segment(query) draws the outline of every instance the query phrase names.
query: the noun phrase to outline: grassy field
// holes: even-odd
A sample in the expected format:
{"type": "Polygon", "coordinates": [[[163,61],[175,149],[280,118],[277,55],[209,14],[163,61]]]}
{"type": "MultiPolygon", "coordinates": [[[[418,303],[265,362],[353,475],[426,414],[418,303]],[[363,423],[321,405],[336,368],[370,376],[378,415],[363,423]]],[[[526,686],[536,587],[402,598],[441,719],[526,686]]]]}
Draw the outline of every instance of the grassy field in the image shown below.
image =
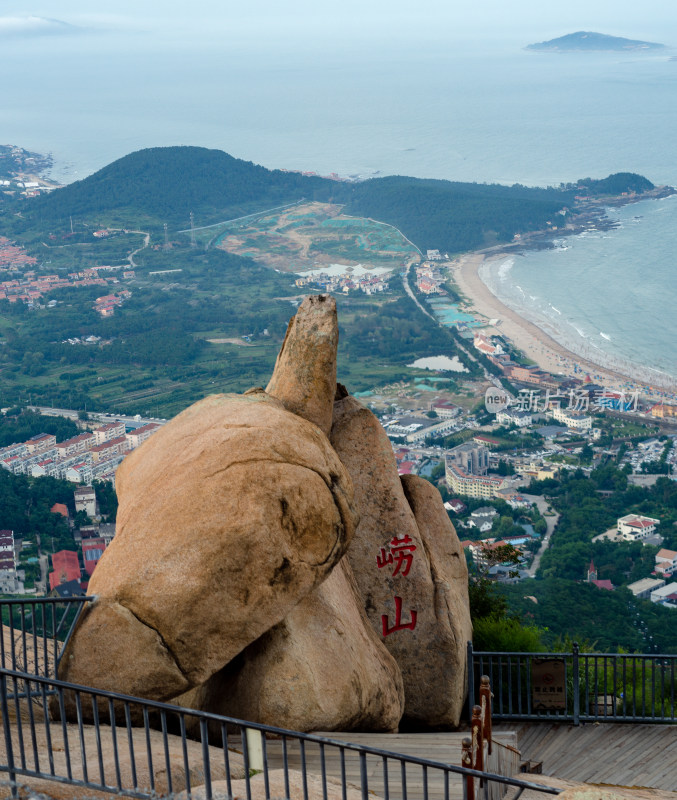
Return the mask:
{"type": "Polygon", "coordinates": [[[386,267],[393,269],[399,267],[418,252],[395,228],[369,219],[350,217],[341,214],[341,206],[319,203],[309,203],[284,210],[276,210],[270,214],[256,215],[195,232],[195,236],[200,243],[243,255],[249,255],[270,266],[287,271],[300,271],[333,263],[386,267]]]}

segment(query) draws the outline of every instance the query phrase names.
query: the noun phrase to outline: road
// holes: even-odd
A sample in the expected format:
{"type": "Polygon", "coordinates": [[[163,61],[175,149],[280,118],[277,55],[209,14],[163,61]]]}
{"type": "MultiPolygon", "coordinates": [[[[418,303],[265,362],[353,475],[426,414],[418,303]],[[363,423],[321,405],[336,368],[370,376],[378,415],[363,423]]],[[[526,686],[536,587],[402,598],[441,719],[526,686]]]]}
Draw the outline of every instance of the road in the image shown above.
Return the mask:
{"type": "MultiPolygon", "coordinates": [[[[151,423],[165,423],[167,420],[163,418],[151,418],[94,412],[88,412],[88,420],[94,422],[98,421],[102,423],[117,421],[123,422],[131,427],[139,427],[151,423]]],[[[45,407],[29,406],[29,409],[46,416],[58,416],[71,419],[77,422],[79,418],[79,410],[65,409],[53,407],[45,407]]]]}
{"type": "Polygon", "coordinates": [[[560,515],[556,513],[552,516],[544,516],[549,504],[543,496],[539,496],[523,494],[524,498],[536,504],[539,511],[546,521],[547,529],[542,541],[541,546],[535,556],[531,566],[526,571],[529,577],[533,577],[539,567],[542,556],[549,546],[552,535],[559,519],[560,515]]]}
{"type": "Polygon", "coordinates": [[[403,284],[405,291],[423,313],[430,318],[437,322],[435,318],[419,301],[414,294],[409,283],[409,273],[412,265],[419,262],[419,257],[414,257],[407,264],[403,277],[403,284]]]}

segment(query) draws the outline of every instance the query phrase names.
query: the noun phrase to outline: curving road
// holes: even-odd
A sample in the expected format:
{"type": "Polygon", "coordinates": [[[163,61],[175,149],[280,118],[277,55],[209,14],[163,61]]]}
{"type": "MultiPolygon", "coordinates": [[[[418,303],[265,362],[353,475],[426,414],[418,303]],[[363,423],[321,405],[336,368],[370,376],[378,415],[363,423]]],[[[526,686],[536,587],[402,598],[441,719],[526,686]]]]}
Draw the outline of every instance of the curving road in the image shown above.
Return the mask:
{"type": "Polygon", "coordinates": [[[528,495],[523,493],[524,498],[536,504],[539,511],[546,521],[547,529],[542,541],[541,546],[535,555],[532,564],[526,571],[529,577],[533,578],[539,566],[543,554],[549,546],[551,538],[560,516],[556,511],[553,516],[545,516],[545,512],[550,505],[543,496],[528,495]]]}

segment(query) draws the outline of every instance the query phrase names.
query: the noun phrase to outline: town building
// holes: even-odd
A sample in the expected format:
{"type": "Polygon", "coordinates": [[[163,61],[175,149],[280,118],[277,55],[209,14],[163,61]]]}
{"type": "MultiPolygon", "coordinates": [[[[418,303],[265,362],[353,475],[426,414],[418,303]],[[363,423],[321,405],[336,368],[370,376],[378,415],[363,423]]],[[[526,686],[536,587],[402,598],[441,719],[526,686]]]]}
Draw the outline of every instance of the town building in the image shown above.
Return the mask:
{"type": "Polygon", "coordinates": [[[155,431],[159,429],[160,425],[156,423],[148,423],[129,432],[130,433],[125,434],[132,450],[137,447],[152,435],[155,431]]]}
{"type": "Polygon", "coordinates": [[[451,449],[447,452],[446,458],[447,462],[455,465],[467,473],[474,475],[486,475],[489,465],[489,451],[487,447],[473,442],[466,442],[451,449]]]}
{"type": "Polygon", "coordinates": [[[666,581],[662,579],[644,578],[628,585],[627,588],[631,591],[633,595],[639,599],[649,599],[652,592],[666,585],[666,581]]]}
{"type": "Polygon", "coordinates": [[[497,492],[496,497],[505,501],[512,509],[523,508],[528,508],[531,506],[531,502],[526,498],[514,490],[512,489],[502,489],[497,492]]]}
{"type": "Polygon", "coordinates": [[[493,356],[502,355],[504,351],[501,345],[492,341],[486,334],[476,331],[473,337],[473,346],[479,351],[489,356],[493,356]]]}
{"type": "Polygon", "coordinates": [[[89,518],[92,519],[97,516],[97,506],[95,490],[91,487],[82,486],[74,490],[75,507],[76,513],[79,511],[84,511],[89,518]]]}
{"type": "Polygon", "coordinates": [[[651,602],[660,604],[669,608],[677,609],[677,583],[673,582],[656,589],[651,592],[650,597],[651,602]]]}
{"type": "Polygon", "coordinates": [[[446,464],[446,481],[449,488],[453,493],[481,499],[491,499],[496,496],[497,492],[505,486],[505,478],[499,477],[470,474],[447,459],[446,464]]]}
{"type": "Polygon", "coordinates": [[[119,421],[115,421],[96,428],[92,432],[95,438],[95,443],[97,446],[103,444],[108,441],[124,436],[126,431],[124,422],[119,421]]]}
{"type": "Polygon", "coordinates": [[[451,403],[438,401],[431,404],[430,409],[435,412],[440,419],[451,419],[457,417],[462,411],[461,407],[451,403]]]}
{"type": "Polygon", "coordinates": [[[590,430],[592,427],[592,418],[580,412],[566,408],[554,407],[551,412],[554,419],[563,423],[571,430],[582,431],[590,430]]]}
{"type": "Polygon", "coordinates": [[[54,590],[56,586],[74,580],[79,582],[81,577],[81,571],[77,552],[64,550],[54,553],[52,557],[53,571],[49,573],[50,590],[54,590]]]}
{"type": "Polygon", "coordinates": [[[677,405],[673,405],[662,403],[654,405],[651,409],[651,413],[653,417],[660,418],[672,418],[677,417],[677,405]]]}
{"type": "Polygon", "coordinates": [[[406,440],[409,442],[416,442],[425,440],[428,436],[440,436],[446,433],[456,430],[456,426],[453,420],[447,419],[420,430],[414,431],[406,435],[406,440]]]}
{"type": "Polygon", "coordinates": [[[18,572],[16,563],[14,534],[12,530],[6,529],[0,531],[0,594],[14,594],[23,593],[24,589],[23,579],[24,575],[23,571],[18,572]]]}
{"type": "Polygon", "coordinates": [[[661,549],[655,556],[656,567],[655,568],[655,572],[658,576],[666,578],[674,576],[677,572],[677,551],[674,551],[666,549],[661,549]]]}
{"type": "Polygon", "coordinates": [[[621,537],[626,541],[640,541],[655,534],[657,525],[660,524],[660,520],[635,514],[629,514],[617,520],[617,530],[621,537]]]}
{"type": "Polygon", "coordinates": [[[86,539],[82,541],[82,549],[84,566],[88,576],[91,576],[98,562],[106,548],[106,544],[103,538],[98,537],[86,539]]]}
{"type": "Polygon", "coordinates": [[[32,455],[38,453],[43,453],[53,449],[56,445],[56,437],[53,435],[44,433],[35,435],[25,442],[28,454],[32,455]]]}
{"type": "Polygon", "coordinates": [[[532,415],[528,412],[507,408],[500,411],[496,414],[496,421],[503,425],[515,425],[520,428],[530,426],[532,423],[532,415]]]}

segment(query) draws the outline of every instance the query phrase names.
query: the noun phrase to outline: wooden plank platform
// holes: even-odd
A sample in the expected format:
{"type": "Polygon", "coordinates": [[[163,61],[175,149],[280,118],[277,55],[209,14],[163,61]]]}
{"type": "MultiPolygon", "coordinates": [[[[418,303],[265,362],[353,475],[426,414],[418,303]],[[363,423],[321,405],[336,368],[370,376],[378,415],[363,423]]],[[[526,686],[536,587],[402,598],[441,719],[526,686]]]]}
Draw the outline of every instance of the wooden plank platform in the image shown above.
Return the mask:
{"type": "Polygon", "coordinates": [[[498,725],[498,730],[509,729],[517,732],[518,746],[524,760],[543,761],[543,774],[569,780],[634,787],[641,787],[677,791],[677,726],[621,723],[584,723],[577,727],[569,724],[533,723],[498,725]]]}
{"type": "MultiPolygon", "coordinates": [[[[315,732],[321,736],[345,742],[447,764],[460,765],[462,748],[461,743],[467,732],[371,734],[336,732],[315,732]]],[[[345,750],[342,764],[340,751],[333,747],[322,749],[317,745],[306,744],[304,751],[305,764],[308,771],[319,776],[324,775],[341,780],[343,768],[348,783],[360,788],[362,776],[362,766],[359,754],[349,750],[345,750]]],[[[446,797],[461,798],[462,792],[460,776],[452,774],[446,780],[444,771],[430,770],[424,771],[421,767],[410,765],[405,768],[408,797],[420,799],[426,797],[430,800],[442,800],[446,797]]],[[[370,794],[380,797],[401,798],[402,768],[400,762],[367,755],[364,764],[364,770],[370,794]],[[384,788],[387,780],[388,791],[384,788]]],[[[268,761],[271,770],[283,767],[283,748],[281,740],[272,739],[266,742],[268,761]]],[[[497,742],[509,748],[513,758],[508,772],[514,772],[514,764],[520,759],[513,750],[518,736],[513,732],[503,731],[496,738],[497,742]]],[[[288,765],[290,769],[301,769],[302,757],[298,741],[288,741],[288,765]]]]}

